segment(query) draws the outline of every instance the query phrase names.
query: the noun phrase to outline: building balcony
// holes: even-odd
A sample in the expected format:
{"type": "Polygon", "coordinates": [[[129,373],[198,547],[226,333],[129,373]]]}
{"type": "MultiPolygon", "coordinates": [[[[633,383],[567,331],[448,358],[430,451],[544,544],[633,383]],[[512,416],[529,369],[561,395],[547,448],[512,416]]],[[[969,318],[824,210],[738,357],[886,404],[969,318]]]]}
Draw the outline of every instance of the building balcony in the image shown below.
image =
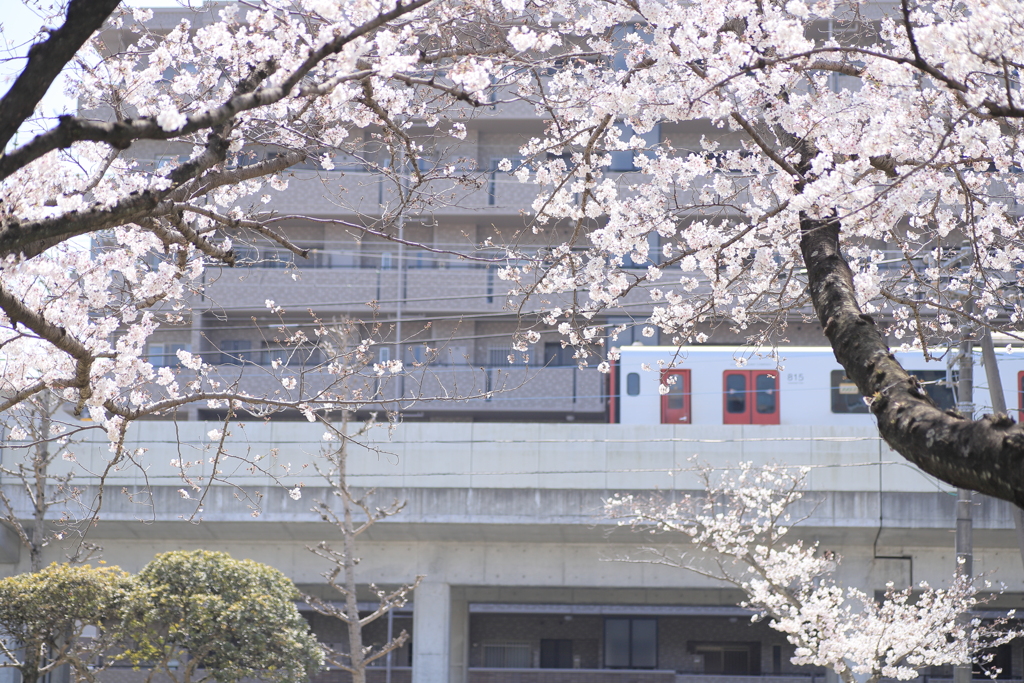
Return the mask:
{"type": "MultiPolygon", "coordinates": [[[[366,683],[410,683],[412,678],[412,667],[403,667],[393,666],[389,668],[385,666],[369,666],[366,671],[366,683]]],[[[327,669],[316,674],[310,679],[310,683],[348,683],[352,682],[352,676],[346,672],[338,669],[327,669]]]]}
{"type": "Polygon", "coordinates": [[[677,672],[670,670],[631,670],[609,669],[549,669],[527,668],[518,669],[506,668],[469,668],[468,673],[468,683],[677,683],[677,672]]]}
{"type": "MultiPolygon", "coordinates": [[[[292,259],[290,254],[262,252],[252,265],[207,270],[202,303],[217,310],[264,312],[268,298],[286,309],[313,309],[320,313],[332,311],[355,311],[366,314],[368,302],[374,302],[378,314],[397,313],[400,301],[402,311],[430,311],[438,313],[460,313],[497,312],[504,310],[512,284],[498,277],[499,268],[516,264],[510,260],[487,262],[461,260],[452,255],[436,255],[410,249],[404,254],[405,269],[397,267],[397,252],[359,252],[352,250],[316,249],[309,260],[292,259]]],[[[636,287],[620,299],[632,313],[641,313],[653,306],[646,287],[636,287]]],[[[558,295],[544,295],[552,305],[558,305],[558,295]]],[[[584,289],[578,292],[581,302],[590,300],[584,289]]],[[[705,293],[710,288],[701,284],[694,293],[705,293]]]]}
{"type": "Polygon", "coordinates": [[[385,314],[397,312],[399,300],[404,310],[429,310],[439,312],[501,312],[510,286],[496,276],[496,268],[450,267],[448,262],[424,262],[435,267],[398,269],[359,264],[335,267],[321,262],[318,267],[290,270],[268,267],[253,267],[212,271],[208,275],[203,298],[211,307],[233,311],[265,311],[267,298],[285,308],[314,309],[318,312],[354,310],[366,314],[368,302],[376,302],[376,312],[385,314]]]}
{"type": "Polygon", "coordinates": [[[408,418],[422,417],[426,412],[437,416],[474,414],[538,416],[543,415],[589,414],[592,418],[605,414],[607,377],[594,367],[580,369],[575,366],[542,367],[512,366],[508,367],[428,364],[419,367],[411,366],[403,373],[379,378],[359,375],[342,380],[316,368],[284,367],[277,369],[253,362],[246,362],[241,365],[221,365],[212,373],[213,379],[253,395],[274,395],[285,399],[298,398],[300,392],[307,396],[326,392],[338,397],[360,397],[370,409],[376,401],[402,412],[408,418]],[[282,388],[281,377],[294,377],[296,389],[290,391],[282,388]]]}

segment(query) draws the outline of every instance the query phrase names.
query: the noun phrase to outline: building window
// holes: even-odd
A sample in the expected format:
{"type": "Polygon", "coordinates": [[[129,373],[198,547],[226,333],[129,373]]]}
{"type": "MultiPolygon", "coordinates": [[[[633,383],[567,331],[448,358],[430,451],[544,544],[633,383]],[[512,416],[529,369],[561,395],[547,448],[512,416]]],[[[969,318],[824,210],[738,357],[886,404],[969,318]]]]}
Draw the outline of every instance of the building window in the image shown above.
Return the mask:
{"type": "Polygon", "coordinates": [[[657,667],[657,620],[653,618],[607,618],[605,622],[604,637],[604,663],[607,668],[653,669],[657,667]]]}
{"type": "Polygon", "coordinates": [[[162,343],[160,344],[149,344],[147,348],[147,360],[154,368],[163,367],[171,367],[181,365],[176,352],[180,350],[190,352],[191,348],[190,344],[184,343],[162,343]]]}
{"type": "Polygon", "coordinates": [[[523,366],[527,364],[527,353],[513,350],[507,347],[494,347],[489,350],[488,361],[488,365],[492,367],[523,366]]]}
{"type": "Polygon", "coordinates": [[[508,157],[492,158],[490,166],[489,180],[487,188],[488,198],[488,206],[494,206],[499,204],[499,185],[506,186],[510,186],[514,183],[518,183],[517,179],[508,177],[513,173],[517,171],[525,162],[524,158],[517,156],[512,156],[508,157]],[[507,159],[509,163],[504,165],[502,162],[507,159]],[[507,171],[501,170],[507,167],[507,171]]]}
{"type": "Polygon", "coordinates": [[[654,330],[654,334],[649,337],[643,335],[643,325],[637,325],[633,319],[628,317],[610,316],[607,319],[608,333],[620,326],[625,326],[625,329],[617,333],[617,339],[613,340],[609,340],[612,346],[621,347],[633,345],[646,345],[651,346],[658,345],[659,341],[659,334],[657,329],[654,330]]]}
{"type": "Polygon", "coordinates": [[[563,348],[561,342],[546,342],[544,345],[544,362],[545,366],[570,366],[576,364],[572,357],[574,352],[573,347],[567,347],[563,348]]]}
{"type": "Polygon", "coordinates": [[[703,642],[691,642],[689,648],[692,653],[701,656],[703,663],[703,674],[708,675],[760,675],[760,642],[729,642],[725,643],[703,642]]]}
{"type": "Polygon", "coordinates": [[[986,660],[982,666],[976,661],[973,666],[973,679],[989,679],[994,678],[1000,680],[1013,678],[1013,653],[1011,644],[1007,643],[993,648],[984,649],[981,654],[986,660]]]}
{"type": "Polygon", "coordinates": [[[320,348],[315,346],[285,346],[269,345],[262,348],[260,359],[262,365],[271,365],[276,361],[289,367],[301,367],[308,368],[315,367],[324,362],[324,355],[320,348]]]}
{"type": "Polygon", "coordinates": [[[621,122],[616,125],[620,132],[620,140],[627,143],[635,136],[641,138],[645,149],[610,151],[611,163],[609,170],[613,172],[631,172],[639,170],[636,161],[637,157],[643,156],[651,158],[655,157],[654,147],[661,142],[660,124],[655,124],[651,130],[643,134],[638,135],[632,127],[625,123],[621,122]]]}
{"type": "Polygon", "coordinates": [[[253,351],[251,342],[247,340],[224,340],[219,343],[220,351],[220,364],[233,365],[240,365],[252,361],[253,351]]]}
{"type": "Polygon", "coordinates": [[[570,639],[542,639],[540,642],[540,668],[549,669],[568,669],[573,668],[573,641],[570,639]]]}
{"type": "Polygon", "coordinates": [[[530,643],[518,642],[507,642],[503,643],[487,643],[483,644],[484,668],[531,668],[532,662],[532,649],[530,643]]]}

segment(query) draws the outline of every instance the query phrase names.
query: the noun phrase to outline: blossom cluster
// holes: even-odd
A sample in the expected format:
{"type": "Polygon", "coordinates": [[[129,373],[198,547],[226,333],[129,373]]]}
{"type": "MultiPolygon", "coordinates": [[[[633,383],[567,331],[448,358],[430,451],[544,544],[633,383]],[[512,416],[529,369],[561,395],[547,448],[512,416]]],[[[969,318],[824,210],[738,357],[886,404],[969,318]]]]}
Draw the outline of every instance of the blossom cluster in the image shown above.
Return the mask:
{"type": "Polygon", "coordinates": [[[973,580],[957,572],[943,589],[924,584],[900,589],[890,582],[881,601],[860,588],[842,586],[833,576],[841,559],[835,552],[791,537],[791,528],[814,509],[803,497],[808,469],[770,465],[758,468],[746,462],[724,473],[699,462],[695,468],[705,490],[676,497],[622,495],[606,500],[605,513],[623,525],[662,534],[666,544],[645,547],[643,559],[692,571],[740,588],[746,596],[741,605],[753,611],[755,620],[765,618],[795,646],[794,664],[829,667],[846,682],[917,679],[921,667],[964,664],[975,660],[986,663],[984,650],[1012,640],[1019,632],[1007,626],[1007,619],[984,624],[977,618],[960,619],[986,600],[973,580]]]}

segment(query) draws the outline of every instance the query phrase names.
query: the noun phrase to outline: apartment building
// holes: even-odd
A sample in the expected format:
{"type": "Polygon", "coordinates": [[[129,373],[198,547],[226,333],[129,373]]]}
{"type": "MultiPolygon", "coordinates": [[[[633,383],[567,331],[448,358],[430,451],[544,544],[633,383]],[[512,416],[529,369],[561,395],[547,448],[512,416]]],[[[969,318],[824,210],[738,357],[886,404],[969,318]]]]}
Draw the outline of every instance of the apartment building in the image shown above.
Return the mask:
{"type": "MultiPolygon", "coordinates": [[[[581,367],[551,326],[539,326],[543,338],[526,353],[512,350],[512,335],[524,326],[535,326],[539,300],[509,301],[509,285],[498,276],[509,247],[531,256],[565,240],[564,227],[549,225],[537,234],[530,230],[529,210],[538,190],[535,185],[521,183],[499,164],[505,158],[518,166],[521,145],[544,130],[534,108],[523,101],[505,101],[497,88],[493,106],[466,119],[464,140],[435,135],[428,129],[412,129],[428,147],[422,164],[448,164],[465,169],[465,182],[416,189],[418,193],[437,192],[408,212],[392,213],[412,169],[396,174],[382,173],[400,161],[383,158],[372,129],[351,131],[360,153],[336,156],[333,170],[324,170],[315,158],[285,173],[286,190],[268,190],[266,208],[289,218],[276,225],[297,246],[311,251],[305,259],[269,243],[236,244],[237,267],[212,267],[182,326],[162,328],[152,339],[148,355],[155,364],[175,364],[178,348],[200,353],[207,362],[220,365],[222,378],[257,393],[274,389],[265,367],[280,358],[298,370],[316,368],[324,359],[323,350],[314,346],[290,347],[281,340],[302,329],[311,341],[313,321],[358,320],[365,335],[376,340],[378,360],[402,359],[407,371],[376,395],[386,399],[407,398],[397,407],[403,420],[546,421],[602,422],[607,420],[607,378],[595,370],[606,351],[602,348],[581,367]],[[386,231],[401,241],[391,241],[361,230],[360,226],[386,231]],[[281,316],[268,310],[268,299],[285,310],[281,316]]],[[[653,305],[646,291],[638,288],[627,296],[622,307],[592,320],[610,329],[627,324],[614,344],[659,344],[660,333],[645,337],[635,324],[646,319],[653,305]]],[[[702,136],[717,137],[726,147],[740,144],[736,136],[708,125],[660,125],[645,136],[649,144],[668,142],[679,149],[699,149],[702,136]]],[[[187,152],[168,143],[140,142],[132,152],[155,168],[187,152]]],[[[795,311],[785,337],[793,344],[822,344],[820,328],[795,311]]],[[[623,188],[639,179],[632,152],[615,152],[611,172],[623,188]]],[[[711,343],[741,345],[743,341],[728,329],[708,327],[711,343]]],[[[179,10],[157,10],[150,26],[170,29],[180,18],[179,10]]],[[[280,150],[254,147],[247,150],[249,163],[277,155],[280,150]]],[[[195,406],[180,418],[214,419],[217,413],[195,406]]],[[[196,27],[213,18],[213,11],[189,17],[196,27]]]]}

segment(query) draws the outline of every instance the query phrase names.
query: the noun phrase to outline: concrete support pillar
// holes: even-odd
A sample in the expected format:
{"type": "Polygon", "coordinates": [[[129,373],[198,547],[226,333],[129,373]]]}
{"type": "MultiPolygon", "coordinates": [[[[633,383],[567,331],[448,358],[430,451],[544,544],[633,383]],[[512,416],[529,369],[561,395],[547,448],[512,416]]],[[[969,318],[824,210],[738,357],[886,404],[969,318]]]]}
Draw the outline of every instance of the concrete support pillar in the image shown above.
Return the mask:
{"type": "Polygon", "coordinates": [[[451,635],[451,592],[449,584],[437,582],[423,582],[415,591],[413,598],[413,634],[412,683],[450,683],[451,635]]]}
{"type": "MultiPolygon", "coordinates": [[[[203,348],[204,335],[203,322],[203,313],[197,308],[192,311],[190,331],[190,353],[197,355],[201,355],[203,348]]],[[[186,420],[192,422],[198,421],[199,417],[199,408],[198,404],[194,402],[190,402],[186,406],[184,411],[186,420]]]]}
{"type": "Polygon", "coordinates": [[[454,588],[451,593],[450,674],[450,683],[467,683],[468,677],[469,633],[469,611],[464,588],[454,588]]]}

